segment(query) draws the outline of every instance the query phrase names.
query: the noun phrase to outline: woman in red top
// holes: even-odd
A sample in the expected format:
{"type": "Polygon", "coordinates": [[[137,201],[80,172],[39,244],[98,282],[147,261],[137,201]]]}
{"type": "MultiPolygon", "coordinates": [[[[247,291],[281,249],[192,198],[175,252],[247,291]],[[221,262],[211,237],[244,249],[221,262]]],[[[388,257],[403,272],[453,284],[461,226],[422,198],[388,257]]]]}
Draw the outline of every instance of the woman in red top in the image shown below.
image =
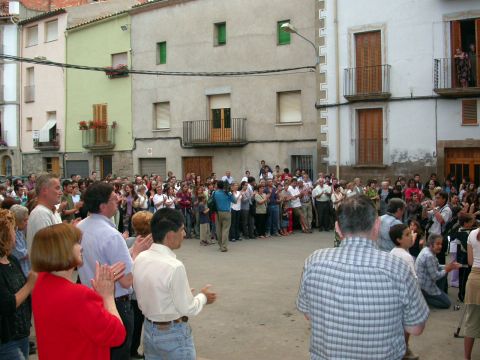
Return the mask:
{"type": "Polygon", "coordinates": [[[407,188],[405,191],[405,199],[407,203],[412,199],[412,195],[415,194],[417,194],[418,200],[421,201],[423,197],[423,194],[420,189],[417,188],[415,183],[414,179],[409,179],[407,183],[407,188]]]}
{"type": "Polygon", "coordinates": [[[38,346],[38,355],[40,360],[45,359],[51,360],[60,359],[110,359],[110,348],[120,345],[124,340],[126,333],[121,319],[114,302],[114,277],[117,276],[109,266],[97,264],[96,275],[91,281],[94,291],[85,286],[72,282],[74,268],[83,264],[80,230],[73,225],[65,224],[57,224],[40,230],[34,237],[31,252],[32,268],[39,273],[38,280],[32,294],[32,303],[38,346]]]}

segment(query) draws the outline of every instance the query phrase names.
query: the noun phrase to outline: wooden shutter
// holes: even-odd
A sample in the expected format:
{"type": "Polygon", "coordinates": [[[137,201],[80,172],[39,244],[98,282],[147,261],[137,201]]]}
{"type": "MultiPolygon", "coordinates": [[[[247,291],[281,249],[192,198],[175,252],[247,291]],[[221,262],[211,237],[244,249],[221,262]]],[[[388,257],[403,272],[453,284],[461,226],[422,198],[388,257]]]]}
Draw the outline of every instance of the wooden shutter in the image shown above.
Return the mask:
{"type": "Polygon", "coordinates": [[[476,39],[475,44],[476,68],[476,86],[480,88],[480,63],[479,59],[480,39],[480,19],[476,19],[475,22],[475,31],[476,39]]]}
{"type": "Polygon", "coordinates": [[[217,45],[222,45],[226,44],[226,23],[220,23],[216,25],[217,27],[217,45]]]}
{"type": "Polygon", "coordinates": [[[167,43],[165,42],[161,42],[157,44],[158,47],[157,52],[158,50],[158,64],[166,64],[167,56],[167,43]]]}
{"type": "Polygon", "coordinates": [[[382,63],[381,46],[381,31],[368,32],[355,34],[355,42],[356,50],[355,54],[356,58],[356,62],[355,66],[356,70],[356,84],[357,94],[378,93],[382,91],[382,71],[381,67],[382,63]]]}
{"type": "Polygon", "coordinates": [[[452,88],[459,87],[457,78],[455,62],[453,57],[455,53],[457,48],[462,48],[461,33],[461,25],[460,21],[451,21],[451,56],[452,88]]]}
{"type": "Polygon", "coordinates": [[[108,119],[107,118],[107,104],[93,104],[93,120],[96,126],[95,133],[95,144],[99,144],[106,143],[108,139],[107,136],[108,119]]]}
{"type": "Polygon", "coordinates": [[[473,125],[477,124],[477,120],[478,116],[477,111],[477,100],[475,99],[473,100],[463,100],[462,103],[462,125],[473,125]]]}
{"type": "Polygon", "coordinates": [[[52,173],[59,176],[61,175],[60,173],[59,158],[57,157],[52,157],[51,160],[51,173],[52,173]]]}
{"type": "Polygon", "coordinates": [[[358,119],[358,145],[357,149],[358,153],[357,161],[359,165],[378,165],[383,164],[383,109],[363,109],[357,111],[358,119]]]}
{"type": "Polygon", "coordinates": [[[288,23],[291,21],[289,20],[283,20],[285,21],[281,21],[277,22],[277,32],[278,38],[277,40],[279,45],[291,44],[290,43],[291,34],[287,32],[282,30],[281,27],[283,24],[288,23]]]}

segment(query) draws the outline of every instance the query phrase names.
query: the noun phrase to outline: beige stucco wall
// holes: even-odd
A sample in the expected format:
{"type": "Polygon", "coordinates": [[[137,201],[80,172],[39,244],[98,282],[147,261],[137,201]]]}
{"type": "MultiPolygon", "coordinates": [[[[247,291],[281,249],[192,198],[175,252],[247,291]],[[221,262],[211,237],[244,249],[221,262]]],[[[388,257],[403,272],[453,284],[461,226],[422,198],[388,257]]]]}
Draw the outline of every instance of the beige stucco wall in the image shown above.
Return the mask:
{"type": "MultiPolygon", "coordinates": [[[[315,156],[319,129],[315,107],[316,93],[316,80],[314,71],[300,74],[236,77],[184,77],[133,75],[133,106],[134,136],[137,140],[134,152],[134,170],[139,171],[139,157],[167,157],[167,169],[181,175],[181,158],[185,156],[213,156],[213,171],[220,175],[229,167],[235,174],[247,168],[256,169],[260,159],[265,159],[271,165],[289,166],[290,155],[307,153],[315,156]],[[247,146],[238,148],[183,149],[178,139],[183,133],[183,121],[208,119],[208,93],[230,93],[232,118],[247,117],[247,146]],[[302,125],[277,125],[277,92],[300,90],[302,102],[302,125]],[[153,131],[153,102],[170,101],[171,127],[168,131],[153,131]],[[300,141],[286,144],[286,140],[300,141]]],[[[292,2],[277,0],[233,0],[226,2],[211,0],[198,0],[132,14],[132,40],[133,68],[163,71],[215,72],[275,69],[314,65],[315,53],[311,45],[292,34],[290,45],[277,46],[277,21],[289,19],[305,37],[315,40],[315,0],[299,0],[292,2]],[[227,24],[227,45],[214,47],[214,24],[223,21],[227,24]],[[156,65],[156,42],[167,41],[167,65],[156,65]]]]}
{"type": "MultiPolygon", "coordinates": [[[[21,147],[23,153],[39,152],[33,148],[32,132],[26,130],[26,118],[32,117],[33,121],[32,126],[32,130],[40,130],[47,121],[47,112],[56,111],[57,131],[60,135],[60,152],[64,152],[64,139],[65,91],[64,86],[65,76],[64,69],[56,67],[25,63],[21,63],[21,112],[20,116],[21,130],[21,147]],[[35,88],[35,101],[26,103],[24,87],[27,85],[26,68],[34,66],[35,88]]],[[[65,42],[64,31],[66,27],[67,15],[64,13],[34,22],[26,24],[22,27],[21,38],[21,56],[29,58],[44,57],[51,61],[61,62],[65,62],[65,42]],[[45,42],[45,23],[58,18],[58,37],[56,41],[45,42]],[[26,47],[26,28],[34,25],[38,25],[38,44],[34,46],[26,47]]]]}

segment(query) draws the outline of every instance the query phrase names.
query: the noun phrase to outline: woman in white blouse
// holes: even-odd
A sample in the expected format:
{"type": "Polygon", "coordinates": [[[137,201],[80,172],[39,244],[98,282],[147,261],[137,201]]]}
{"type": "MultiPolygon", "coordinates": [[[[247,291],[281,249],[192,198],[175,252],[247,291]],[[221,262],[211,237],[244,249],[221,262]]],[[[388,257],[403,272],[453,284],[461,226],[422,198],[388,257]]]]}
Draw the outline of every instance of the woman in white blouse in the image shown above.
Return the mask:
{"type": "Polygon", "coordinates": [[[153,202],[155,210],[156,211],[165,207],[165,201],[167,198],[167,197],[164,193],[163,195],[163,190],[161,186],[157,186],[155,195],[153,197],[153,202]]]}

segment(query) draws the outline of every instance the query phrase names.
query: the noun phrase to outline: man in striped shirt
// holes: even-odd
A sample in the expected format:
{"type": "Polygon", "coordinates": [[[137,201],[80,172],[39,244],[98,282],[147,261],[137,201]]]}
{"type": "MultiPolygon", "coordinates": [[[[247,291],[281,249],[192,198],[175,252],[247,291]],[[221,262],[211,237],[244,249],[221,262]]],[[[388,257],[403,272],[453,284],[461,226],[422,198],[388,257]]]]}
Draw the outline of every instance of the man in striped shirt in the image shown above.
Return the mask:
{"type": "Polygon", "coordinates": [[[398,360],[402,359],[406,351],[404,331],[414,335],[420,335],[423,331],[429,312],[428,308],[415,279],[406,263],[390,254],[378,250],[375,243],[378,237],[379,223],[376,210],[370,199],[363,195],[357,195],[344,200],[338,211],[338,219],[337,230],[343,239],[340,247],[319,250],[313,253],[305,262],[297,301],[297,307],[311,323],[311,331],[310,352],[312,360],[327,359],[339,359],[398,360]]]}

